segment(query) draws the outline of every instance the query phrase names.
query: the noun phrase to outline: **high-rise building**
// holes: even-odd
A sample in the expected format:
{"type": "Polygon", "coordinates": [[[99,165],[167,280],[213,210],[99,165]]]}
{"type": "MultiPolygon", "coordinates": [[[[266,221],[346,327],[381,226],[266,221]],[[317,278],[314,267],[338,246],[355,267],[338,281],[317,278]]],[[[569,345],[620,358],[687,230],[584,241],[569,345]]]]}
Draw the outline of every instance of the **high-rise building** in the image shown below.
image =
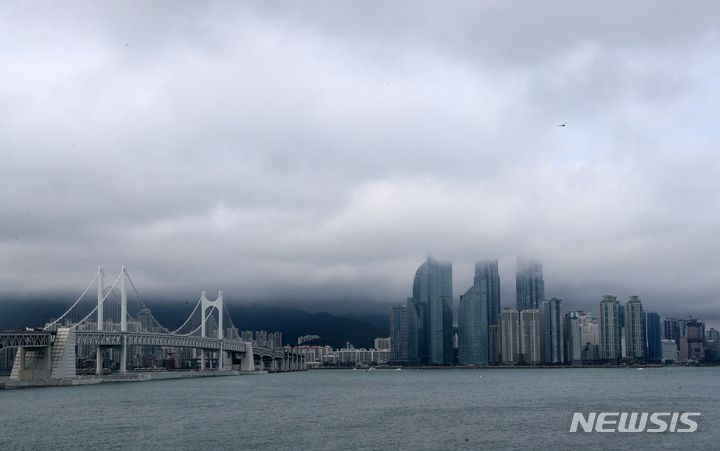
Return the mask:
{"type": "Polygon", "coordinates": [[[646,341],[647,345],[646,360],[651,361],[660,361],[662,358],[661,336],[662,336],[661,332],[660,315],[654,312],[648,312],[646,315],[646,341]]]}
{"type": "Polygon", "coordinates": [[[390,360],[397,362],[404,362],[408,361],[408,310],[407,306],[393,306],[390,312],[389,319],[390,341],[391,349],[390,360]]]}
{"type": "MultiPolygon", "coordinates": [[[[492,324],[489,326],[488,341],[488,359],[490,364],[496,364],[500,362],[501,350],[500,343],[501,345],[500,328],[499,324],[492,324]]],[[[499,314],[498,316],[498,323],[499,323],[499,314]]],[[[720,344],[720,340],[718,340],[719,345],[720,344]]]]}
{"type": "Polygon", "coordinates": [[[408,299],[408,322],[409,326],[408,343],[409,360],[419,363],[440,364],[453,364],[453,358],[452,280],[452,264],[439,262],[429,257],[417,270],[413,282],[413,297],[408,299]]]}
{"type": "Polygon", "coordinates": [[[428,361],[428,338],[427,315],[427,304],[408,297],[406,307],[408,322],[408,362],[416,364],[426,364],[428,361]]]}
{"type": "Polygon", "coordinates": [[[705,342],[705,360],[716,361],[720,358],[720,332],[713,328],[709,328],[711,329],[706,331],[705,342]]]}
{"type": "Polygon", "coordinates": [[[529,309],[538,309],[540,301],[544,300],[544,290],[543,269],[542,264],[539,260],[529,259],[518,257],[517,261],[516,284],[516,307],[518,311],[529,309]]]}
{"type": "Polygon", "coordinates": [[[562,301],[556,298],[540,302],[540,337],[541,359],[542,363],[555,364],[560,364],[564,362],[563,339],[563,318],[561,314],[561,305],[562,301]]]}
{"type": "Polygon", "coordinates": [[[704,359],[704,350],[705,328],[704,322],[700,320],[692,319],[685,322],[686,335],[681,338],[681,349],[680,347],[681,360],[685,360],[700,361],[704,359]]]}
{"type": "Polygon", "coordinates": [[[461,295],[458,310],[458,362],[463,365],[487,365],[489,360],[489,329],[487,283],[483,280],[479,282],[476,277],[475,284],[463,295],[461,295]]]}
{"type": "Polygon", "coordinates": [[[565,314],[563,330],[564,348],[564,360],[566,363],[576,365],[581,363],[582,359],[582,350],[584,345],[581,332],[580,317],[583,313],[579,311],[572,311],[565,314]]]}
{"type": "Polygon", "coordinates": [[[374,349],[377,350],[390,350],[391,348],[391,338],[389,337],[381,337],[379,338],[375,338],[374,341],[374,349]]]}
{"type": "Polygon", "coordinates": [[[460,364],[487,365],[490,360],[490,348],[489,325],[496,325],[500,307],[500,294],[498,266],[497,260],[476,261],[474,284],[465,294],[461,296],[458,311],[458,359],[460,364]]]}
{"type": "Polygon", "coordinates": [[[661,339],[661,357],[662,363],[675,363],[678,359],[678,350],[675,341],[671,339],[661,339]]]}
{"type": "Polygon", "coordinates": [[[513,365],[519,361],[520,351],[519,326],[518,311],[510,308],[506,308],[501,311],[500,318],[500,334],[501,362],[505,365],[513,365]]]}
{"type": "Polygon", "coordinates": [[[594,361],[599,359],[599,327],[596,319],[594,319],[590,313],[580,312],[578,314],[578,319],[581,331],[581,339],[583,344],[582,357],[582,361],[594,361]]]}
{"type": "Polygon", "coordinates": [[[475,262],[475,272],[474,285],[483,284],[487,284],[488,312],[488,318],[489,324],[494,325],[498,324],[499,316],[501,308],[500,295],[500,281],[498,265],[498,259],[493,260],[484,260],[475,262]]]}
{"type": "Polygon", "coordinates": [[[519,312],[520,329],[520,351],[522,361],[527,364],[537,364],[541,362],[540,345],[540,311],[536,309],[528,309],[519,312]]]}
{"type": "Polygon", "coordinates": [[[645,355],[646,342],[645,335],[645,317],[641,302],[637,296],[631,296],[626,303],[624,311],[624,316],[625,324],[624,329],[625,335],[626,357],[632,359],[644,359],[645,355]]]}
{"type": "Polygon", "coordinates": [[[618,308],[619,304],[615,296],[606,295],[600,303],[599,308],[599,358],[607,360],[616,360],[621,358],[621,338],[618,308]]]}
{"type": "Polygon", "coordinates": [[[684,320],[673,318],[666,318],[663,323],[663,339],[670,339],[675,341],[677,349],[680,349],[680,344],[682,337],[685,337],[687,333],[686,327],[688,320],[684,320]]]}

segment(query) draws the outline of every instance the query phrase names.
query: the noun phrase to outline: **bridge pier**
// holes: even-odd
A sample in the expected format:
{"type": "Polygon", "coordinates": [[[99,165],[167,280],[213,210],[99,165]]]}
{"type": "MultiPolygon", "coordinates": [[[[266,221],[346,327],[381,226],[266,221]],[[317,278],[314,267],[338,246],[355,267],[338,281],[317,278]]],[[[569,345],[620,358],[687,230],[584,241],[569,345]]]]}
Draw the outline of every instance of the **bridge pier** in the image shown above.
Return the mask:
{"type": "Polygon", "coordinates": [[[127,338],[124,334],[122,337],[122,346],[121,351],[119,373],[124,376],[127,372],[127,338]]]}
{"type": "Polygon", "coordinates": [[[100,345],[99,344],[96,348],[96,375],[100,375],[102,374],[103,366],[103,356],[102,349],[100,345]]]}
{"type": "Polygon", "coordinates": [[[245,351],[244,355],[242,355],[241,359],[240,370],[244,372],[250,372],[255,371],[254,355],[253,351],[252,342],[245,342],[245,351]]]}
{"type": "Polygon", "coordinates": [[[58,328],[52,341],[50,333],[29,333],[29,338],[23,340],[22,333],[17,334],[11,347],[17,347],[17,351],[10,376],[11,381],[39,381],[53,379],[67,379],[75,377],[75,336],[73,328],[58,328]]]}

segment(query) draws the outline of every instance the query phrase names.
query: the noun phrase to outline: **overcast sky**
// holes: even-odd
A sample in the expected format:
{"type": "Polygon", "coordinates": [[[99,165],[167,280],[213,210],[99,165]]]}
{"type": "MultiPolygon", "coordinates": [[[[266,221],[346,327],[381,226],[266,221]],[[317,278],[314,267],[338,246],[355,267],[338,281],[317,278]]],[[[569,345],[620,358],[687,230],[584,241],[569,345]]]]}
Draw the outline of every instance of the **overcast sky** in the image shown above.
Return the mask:
{"type": "Polygon", "coordinates": [[[720,3],[715,1],[491,2],[158,2],[52,2],[2,1],[0,9],[0,292],[7,296],[81,292],[100,263],[112,274],[125,263],[142,293],[193,299],[199,289],[223,289],[230,300],[331,299],[401,302],[411,293],[412,274],[428,253],[453,262],[455,297],[471,286],[474,259],[500,258],[503,305],[514,305],[515,255],[522,254],[543,259],[547,295],[563,298],[568,306],[594,310],[602,294],[639,295],[648,309],[666,314],[720,316],[720,89],[720,3]]]}

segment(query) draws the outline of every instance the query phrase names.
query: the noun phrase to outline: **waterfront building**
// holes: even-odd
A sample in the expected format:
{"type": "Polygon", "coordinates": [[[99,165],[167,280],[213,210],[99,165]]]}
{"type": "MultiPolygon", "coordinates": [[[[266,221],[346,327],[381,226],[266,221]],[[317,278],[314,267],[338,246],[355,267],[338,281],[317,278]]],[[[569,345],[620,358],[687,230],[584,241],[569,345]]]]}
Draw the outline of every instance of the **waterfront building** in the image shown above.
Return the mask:
{"type": "Polygon", "coordinates": [[[529,309],[538,309],[540,301],[544,300],[544,289],[543,268],[542,263],[538,260],[519,257],[517,259],[516,286],[516,307],[518,311],[529,309]]]}
{"type": "Polygon", "coordinates": [[[610,360],[616,360],[621,358],[621,338],[619,318],[619,304],[615,296],[606,295],[600,303],[599,308],[599,353],[601,359],[610,360]]]}
{"type": "Polygon", "coordinates": [[[660,361],[662,358],[662,350],[661,345],[662,333],[659,313],[649,312],[646,315],[646,341],[647,345],[646,354],[646,360],[651,361],[660,361]]]}
{"type": "Polygon", "coordinates": [[[392,306],[389,317],[390,344],[391,354],[390,360],[397,362],[408,362],[408,310],[407,306],[392,306]]]}
{"type": "Polygon", "coordinates": [[[510,308],[506,308],[501,311],[500,318],[500,341],[501,353],[500,357],[503,365],[513,365],[519,361],[520,353],[519,326],[519,318],[518,311],[510,308]]]}
{"type": "Polygon", "coordinates": [[[452,364],[454,355],[453,344],[452,291],[452,264],[439,262],[432,258],[428,257],[427,261],[422,264],[416,272],[413,283],[413,297],[407,300],[409,332],[408,337],[409,344],[408,348],[409,360],[415,362],[441,365],[446,364],[452,364]]]}
{"type": "Polygon", "coordinates": [[[582,360],[582,351],[584,344],[582,338],[580,320],[580,316],[585,313],[581,311],[572,311],[565,314],[563,327],[564,349],[564,360],[566,363],[576,365],[581,364],[582,360]]]}
{"type": "Polygon", "coordinates": [[[687,327],[686,327],[688,320],[684,320],[675,318],[666,318],[663,323],[663,338],[667,339],[671,339],[675,341],[678,351],[680,348],[681,339],[687,335],[687,327]]]}
{"type": "Polygon", "coordinates": [[[391,348],[391,338],[389,337],[383,337],[381,338],[375,338],[374,341],[374,349],[377,350],[390,350],[391,348]]]}
{"type": "MultiPolygon", "coordinates": [[[[255,346],[271,348],[279,348],[283,347],[282,342],[282,334],[280,331],[269,333],[263,330],[255,331],[246,330],[239,333],[237,331],[233,332],[228,329],[230,336],[240,337],[241,341],[250,342],[255,346]]],[[[206,334],[210,336],[216,332],[206,334]]]]}
{"type": "Polygon", "coordinates": [[[625,325],[624,329],[625,335],[625,341],[626,357],[631,359],[642,360],[645,356],[646,341],[645,336],[645,317],[641,302],[637,296],[631,296],[625,305],[624,314],[625,325]]]}
{"type": "Polygon", "coordinates": [[[560,364],[564,362],[563,323],[563,317],[561,313],[561,305],[562,301],[556,298],[540,302],[540,339],[541,359],[542,363],[551,364],[560,364]]]}
{"type": "MultiPolygon", "coordinates": [[[[500,328],[499,324],[494,324],[488,326],[489,331],[488,336],[488,356],[489,364],[494,365],[500,363],[501,349],[501,345],[500,328]]],[[[498,323],[499,323],[499,314],[498,316],[498,323]]]]}
{"type": "Polygon", "coordinates": [[[705,353],[704,349],[705,329],[704,321],[693,319],[685,321],[685,335],[680,338],[680,361],[700,361],[704,359],[705,353]]]}
{"type": "Polygon", "coordinates": [[[675,341],[671,339],[661,339],[661,357],[662,363],[675,363],[678,359],[678,350],[675,341]]]}
{"type": "Polygon", "coordinates": [[[582,361],[594,361],[599,359],[599,329],[597,321],[590,313],[580,312],[578,314],[578,319],[581,330],[581,339],[583,344],[582,357],[582,361]]]}
{"type": "Polygon", "coordinates": [[[413,298],[408,298],[406,306],[407,308],[408,330],[408,362],[415,364],[426,364],[428,361],[428,338],[427,315],[427,305],[413,298]]]}
{"type": "Polygon", "coordinates": [[[460,365],[487,365],[489,360],[488,351],[488,336],[489,330],[487,292],[487,285],[482,283],[473,285],[465,294],[460,296],[458,312],[458,359],[460,365]]]}
{"type": "Polygon", "coordinates": [[[490,325],[497,325],[501,309],[500,294],[500,281],[498,265],[498,259],[493,260],[480,260],[475,263],[475,272],[474,285],[486,284],[487,288],[488,316],[488,321],[490,325]]]}
{"type": "Polygon", "coordinates": [[[533,365],[541,363],[540,344],[540,311],[536,309],[528,309],[519,312],[520,329],[520,349],[521,359],[523,363],[533,365]]]}
{"type": "Polygon", "coordinates": [[[496,325],[500,307],[500,294],[498,268],[497,260],[492,261],[478,261],[475,265],[475,274],[473,286],[463,295],[461,295],[458,311],[458,362],[463,365],[487,365],[490,361],[490,347],[491,343],[489,325],[496,325]]]}
{"type": "Polygon", "coordinates": [[[672,318],[668,317],[663,320],[663,331],[662,338],[669,340],[676,340],[677,336],[678,324],[677,325],[678,320],[676,318],[672,318]]]}
{"type": "Polygon", "coordinates": [[[713,328],[709,329],[711,330],[706,331],[705,342],[705,360],[716,361],[720,358],[720,332],[713,328]]]}

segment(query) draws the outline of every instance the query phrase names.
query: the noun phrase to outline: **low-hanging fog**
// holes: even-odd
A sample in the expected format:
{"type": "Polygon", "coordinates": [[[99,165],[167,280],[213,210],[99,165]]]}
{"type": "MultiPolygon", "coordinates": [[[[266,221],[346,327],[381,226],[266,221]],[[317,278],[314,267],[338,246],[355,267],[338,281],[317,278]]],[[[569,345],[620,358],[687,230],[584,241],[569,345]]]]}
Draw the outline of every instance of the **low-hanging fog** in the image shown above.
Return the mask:
{"type": "Polygon", "coordinates": [[[5,297],[80,293],[100,264],[113,274],[124,264],[145,296],[194,298],[200,289],[223,289],[230,300],[245,301],[401,302],[410,294],[413,273],[428,253],[454,263],[454,292],[457,297],[471,285],[474,259],[500,258],[504,305],[514,305],[515,256],[521,254],[543,259],[547,295],[564,299],[567,306],[594,310],[602,294],[639,295],[648,309],[681,316],[720,317],[720,241],[717,236],[720,219],[720,20],[718,2],[613,1],[605,2],[380,2],[19,2],[0,3],[0,294],[5,297]]]}

